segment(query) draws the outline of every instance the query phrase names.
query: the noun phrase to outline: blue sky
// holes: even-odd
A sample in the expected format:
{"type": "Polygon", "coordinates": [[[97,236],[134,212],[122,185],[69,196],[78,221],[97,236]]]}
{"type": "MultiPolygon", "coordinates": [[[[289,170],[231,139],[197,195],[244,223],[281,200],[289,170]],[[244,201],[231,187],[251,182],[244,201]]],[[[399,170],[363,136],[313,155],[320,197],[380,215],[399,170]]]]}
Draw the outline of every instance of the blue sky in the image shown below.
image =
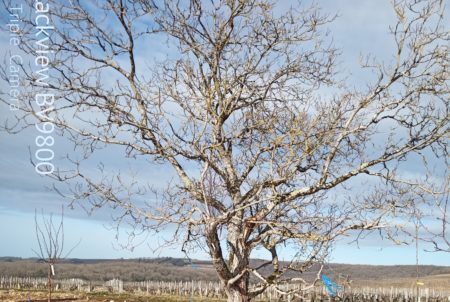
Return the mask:
{"type": "MultiPolygon", "coordinates": [[[[43,209],[47,212],[58,212],[63,201],[58,195],[47,190],[44,186],[50,186],[51,182],[35,173],[34,168],[29,162],[28,146],[33,146],[35,133],[25,132],[13,136],[0,132],[0,208],[0,256],[9,256],[28,257],[33,256],[32,249],[37,247],[34,231],[34,209],[43,209]]],[[[391,58],[392,42],[387,35],[388,27],[393,21],[394,14],[389,1],[385,0],[324,0],[319,2],[325,12],[338,13],[339,17],[330,27],[335,43],[342,51],[341,68],[351,73],[355,79],[362,79],[362,74],[358,68],[359,55],[370,53],[388,62],[391,58]]],[[[81,243],[70,256],[81,258],[121,258],[171,256],[176,257],[184,257],[178,246],[153,252],[151,248],[160,239],[156,237],[149,238],[146,243],[137,247],[132,251],[121,249],[117,243],[115,230],[110,230],[110,213],[105,209],[88,216],[82,209],[65,210],[65,218],[66,247],[72,246],[81,238],[81,243]]],[[[389,264],[415,264],[415,250],[413,246],[394,246],[389,241],[380,242],[378,237],[372,237],[361,243],[359,247],[341,242],[335,248],[329,261],[342,263],[389,264]]],[[[450,255],[420,251],[420,261],[424,264],[450,265],[450,255]]],[[[145,171],[145,177],[155,183],[163,183],[171,177],[163,166],[153,166],[145,171]]],[[[111,152],[101,155],[108,165],[127,167],[117,159],[118,153],[111,152]]],[[[64,151],[64,138],[56,138],[55,152],[64,151]]],[[[2,105],[0,111],[2,118],[11,115],[8,108],[2,105]]],[[[119,243],[126,239],[126,229],[122,229],[119,235],[119,243]]],[[[194,258],[205,258],[206,254],[189,255],[194,258]]],[[[0,40],[3,47],[6,42],[4,32],[0,40]]],[[[283,5],[291,1],[280,1],[283,5]]],[[[289,258],[289,252],[283,256],[289,258]]],[[[6,55],[3,50],[1,56],[6,55]]]]}

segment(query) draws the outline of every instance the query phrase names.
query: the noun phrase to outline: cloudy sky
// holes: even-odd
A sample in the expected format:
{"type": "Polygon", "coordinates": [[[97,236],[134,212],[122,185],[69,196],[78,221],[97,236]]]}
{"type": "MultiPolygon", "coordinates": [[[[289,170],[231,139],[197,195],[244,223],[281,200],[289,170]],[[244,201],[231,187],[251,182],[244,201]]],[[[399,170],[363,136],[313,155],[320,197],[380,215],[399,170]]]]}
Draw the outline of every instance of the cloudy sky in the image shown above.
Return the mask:
{"type": "MultiPolygon", "coordinates": [[[[34,256],[32,250],[37,245],[34,229],[34,213],[35,209],[58,213],[64,201],[56,194],[45,188],[52,185],[50,180],[39,176],[30,163],[28,147],[34,145],[35,132],[29,131],[12,136],[0,131],[0,256],[8,256],[27,257],[34,256]]],[[[385,0],[321,0],[320,3],[325,11],[339,14],[338,18],[330,27],[335,43],[342,51],[341,68],[351,73],[357,83],[364,77],[358,67],[359,55],[370,53],[384,60],[390,60],[393,42],[388,35],[388,25],[393,24],[394,14],[389,1],[385,0]]],[[[117,242],[115,231],[110,229],[110,214],[108,210],[101,210],[88,216],[81,208],[65,209],[65,228],[66,246],[70,246],[81,240],[81,244],[72,252],[71,257],[88,258],[123,258],[165,256],[182,257],[179,246],[153,252],[152,248],[159,238],[149,238],[147,242],[137,247],[132,251],[121,249],[119,244],[126,239],[126,229],[122,229],[117,242]]],[[[390,264],[415,264],[415,249],[411,246],[394,246],[389,242],[380,242],[378,238],[371,238],[357,246],[343,243],[338,244],[329,261],[345,263],[390,264]]],[[[450,265],[450,255],[420,251],[421,264],[450,265]]],[[[171,177],[162,166],[156,166],[145,170],[144,177],[154,184],[163,183],[171,177]]],[[[109,151],[100,155],[107,165],[121,167],[120,152],[109,151]]],[[[63,138],[56,138],[55,151],[63,154],[65,146],[63,138]]],[[[1,40],[2,58],[6,55],[7,33],[2,32],[1,40]]],[[[8,107],[0,104],[1,120],[12,115],[8,107]]],[[[206,258],[205,254],[196,254],[192,258],[206,258]]],[[[2,16],[2,27],[6,27],[5,16],[2,16]]],[[[156,45],[149,45],[149,49],[161,49],[156,45]]],[[[0,87],[4,89],[4,83],[0,87]]]]}

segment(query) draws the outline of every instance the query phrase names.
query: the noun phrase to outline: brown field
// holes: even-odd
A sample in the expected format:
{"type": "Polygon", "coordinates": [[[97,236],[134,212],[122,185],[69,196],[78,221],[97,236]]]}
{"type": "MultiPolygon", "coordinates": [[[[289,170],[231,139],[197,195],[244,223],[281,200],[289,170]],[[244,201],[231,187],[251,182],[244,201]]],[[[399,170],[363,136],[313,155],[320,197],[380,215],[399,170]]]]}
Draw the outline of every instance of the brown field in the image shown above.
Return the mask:
{"type": "MultiPolygon", "coordinates": [[[[103,260],[92,260],[70,259],[64,261],[56,266],[57,276],[63,281],[72,278],[80,278],[84,283],[72,292],[67,291],[71,286],[64,286],[65,282],[60,282],[59,291],[55,292],[52,301],[137,302],[149,301],[154,302],[161,302],[190,301],[188,294],[198,295],[193,298],[192,302],[202,302],[207,301],[218,302],[227,300],[212,297],[221,297],[215,290],[220,287],[210,262],[195,260],[195,269],[183,259],[165,258],[157,259],[103,260]],[[120,277],[123,282],[124,293],[105,292],[108,288],[105,282],[120,277]],[[191,287],[191,281],[196,284],[191,287]],[[92,291],[85,289],[89,286],[92,291]]],[[[416,292],[416,266],[385,266],[329,264],[323,272],[338,284],[345,285],[345,294],[358,295],[370,293],[377,295],[404,295],[408,292],[407,297],[416,292]],[[341,275],[344,281],[350,276],[350,284],[341,283],[341,275]]],[[[45,289],[46,283],[46,266],[35,259],[5,258],[0,258],[0,289],[0,302],[7,301],[47,301],[45,289]],[[11,276],[25,278],[29,282],[21,283],[9,282],[11,276]],[[34,278],[42,278],[39,282],[34,284],[34,278]]],[[[420,266],[420,281],[424,283],[420,287],[422,296],[438,296],[440,300],[431,300],[427,302],[450,302],[447,298],[450,294],[450,267],[442,266],[420,266]]],[[[305,279],[310,280],[316,276],[315,272],[304,273],[305,279]]],[[[316,292],[326,293],[326,289],[319,284],[316,292]]],[[[264,296],[272,297],[272,301],[278,301],[273,294],[264,296]]]]}
{"type": "MultiPolygon", "coordinates": [[[[157,258],[153,259],[111,259],[107,260],[95,259],[65,259],[55,266],[57,278],[63,279],[70,278],[78,278],[89,281],[106,281],[114,278],[132,282],[143,281],[210,281],[215,282],[219,281],[211,262],[207,261],[193,260],[195,269],[185,259],[169,258],[157,258]]],[[[377,266],[371,265],[327,264],[322,273],[333,279],[337,280],[339,274],[348,275],[355,284],[365,280],[378,284],[389,280],[389,285],[392,280],[399,286],[407,286],[408,282],[414,282],[417,268],[413,265],[377,266]]],[[[34,259],[25,259],[9,257],[0,257],[0,276],[31,277],[47,277],[47,266],[34,259]]],[[[420,265],[420,274],[425,281],[434,280],[450,280],[450,266],[420,265]]],[[[310,272],[305,272],[302,277],[308,280],[313,280],[317,274],[318,266],[312,268],[310,272]]],[[[259,260],[252,260],[257,265],[259,260]]]]}
{"type": "MultiPolygon", "coordinates": [[[[101,302],[108,302],[112,301],[117,302],[179,302],[185,301],[188,302],[190,298],[164,295],[158,296],[146,296],[134,294],[122,294],[100,293],[84,293],[58,292],[53,294],[52,295],[52,301],[78,301],[101,302]]],[[[47,293],[43,291],[31,291],[9,290],[0,290],[0,302],[28,302],[29,298],[33,302],[47,302],[47,293]]],[[[204,302],[208,301],[215,302],[219,302],[226,301],[226,299],[202,298],[194,297],[191,302],[204,302]]]]}
{"type": "MultiPolygon", "coordinates": [[[[385,288],[390,289],[391,287],[396,288],[414,288],[416,283],[416,278],[408,277],[410,278],[397,278],[375,279],[357,280],[352,283],[352,287],[357,288],[369,287],[370,288],[385,288]]],[[[423,283],[420,287],[423,288],[429,288],[434,290],[443,291],[450,291],[450,275],[446,274],[440,275],[427,276],[419,278],[419,281],[423,283]]]]}

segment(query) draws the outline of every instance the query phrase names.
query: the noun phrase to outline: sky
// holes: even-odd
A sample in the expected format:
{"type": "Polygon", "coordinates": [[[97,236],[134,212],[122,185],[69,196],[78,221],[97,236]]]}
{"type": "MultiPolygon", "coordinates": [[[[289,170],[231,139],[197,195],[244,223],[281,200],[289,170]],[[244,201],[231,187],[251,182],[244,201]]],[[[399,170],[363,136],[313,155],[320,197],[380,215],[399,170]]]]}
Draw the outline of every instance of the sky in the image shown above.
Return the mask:
{"type": "MultiPolygon", "coordinates": [[[[59,213],[61,206],[64,202],[59,195],[45,188],[53,182],[38,175],[29,161],[29,146],[34,146],[35,132],[26,131],[13,136],[0,131],[0,206],[0,256],[30,257],[35,256],[32,250],[37,248],[34,225],[34,211],[43,209],[47,213],[59,213]]],[[[325,12],[338,13],[339,16],[330,27],[334,42],[341,50],[341,67],[360,79],[361,72],[358,68],[359,55],[370,53],[379,58],[386,60],[391,59],[392,41],[387,38],[388,25],[393,23],[394,14],[389,1],[383,0],[321,0],[320,4],[325,12]]],[[[138,246],[132,251],[120,248],[120,243],[126,240],[126,228],[120,230],[118,240],[116,231],[111,228],[111,213],[106,209],[97,211],[90,215],[78,207],[73,210],[65,209],[65,229],[66,247],[74,246],[81,238],[81,242],[69,256],[76,258],[126,258],[149,257],[183,257],[179,246],[153,251],[154,244],[161,239],[157,237],[147,238],[146,242],[138,246]]],[[[395,246],[390,242],[382,241],[377,237],[371,237],[366,241],[361,242],[359,247],[342,242],[337,244],[329,260],[333,262],[359,264],[415,264],[415,246],[395,246]]],[[[422,245],[420,252],[420,264],[450,265],[450,254],[425,252],[422,245]]],[[[145,177],[155,184],[165,183],[170,177],[170,173],[162,166],[155,166],[145,172],[145,177]]],[[[121,166],[119,153],[107,152],[100,155],[108,165],[121,166]]],[[[63,151],[65,147],[61,138],[56,138],[55,152],[63,151]]],[[[11,115],[10,109],[0,104],[1,119],[11,115]]],[[[0,49],[7,43],[5,32],[1,32],[0,49]]],[[[208,258],[203,252],[189,256],[193,258],[204,259],[208,258]]],[[[152,49],[161,49],[156,45],[150,45],[147,55],[152,56],[152,49]]],[[[2,27],[7,26],[2,18],[2,27]]],[[[291,2],[282,0],[283,5],[291,2]]],[[[6,55],[3,49],[2,58],[6,55]]],[[[289,258],[289,253],[283,256],[289,258]]]]}

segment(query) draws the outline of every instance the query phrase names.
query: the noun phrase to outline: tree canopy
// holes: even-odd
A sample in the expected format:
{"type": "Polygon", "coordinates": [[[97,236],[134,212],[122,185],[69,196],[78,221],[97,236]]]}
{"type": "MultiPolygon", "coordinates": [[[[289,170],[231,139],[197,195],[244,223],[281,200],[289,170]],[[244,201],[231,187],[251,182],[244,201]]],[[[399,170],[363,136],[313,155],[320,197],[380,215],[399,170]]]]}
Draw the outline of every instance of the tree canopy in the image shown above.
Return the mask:
{"type": "Polygon", "coordinates": [[[264,0],[166,1],[130,0],[89,2],[74,0],[69,3],[51,0],[42,10],[54,28],[46,35],[38,35],[34,6],[19,47],[27,54],[37,58],[41,49],[48,50],[48,65],[39,62],[40,67],[49,68],[48,79],[36,73],[31,65],[21,64],[28,92],[17,116],[17,123],[6,123],[5,128],[12,132],[41,123],[51,123],[81,151],[81,159],[67,158],[74,168],[49,170],[49,177],[71,184],[71,200],[96,207],[109,204],[124,211],[118,222],[125,219],[141,231],[149,232],[175,225],[174,239],[187,251],[190,247],[203,246],[209,254],[231,301],[248,301],[272,285],[285,292],[284,283],[302,282],[301,273],[326,257],[331,244],[341,237],[376,230],[394,240],[399,216],[410,213],[414,203],[410,197],[417,191],[433,195],[441,193],[434,182],[424,177],[408,178],[398,167],[411,155],[417,156],[426,168],[429,161],[447,160],[449,93],[449,31],[444,19],[442,1],[394,1],[393,6],[398,21],[389,29],[396,48],[392,62],[385,63],[369,57],[362,65],[374,78],[363,88],[352,85],[336,68],[339,54],[325,30],[334,17],[325,15],[314,5],[301,4],[279,11],[275,2],[264,0]],[[154,190],[120,175],[93,176],[83,170],[83,161],[99,149],[112,145],[123,147],[125,157],[142,158],[171,167],[178,177],[163,190],[154,190]],[[270,259],[257,267],[252,267],[250,258],[255,249],[265,249],[270,259]],[[279,254],[287,245],[299,251],[291,262],[280,263],[279,254]],[[157,42],[167,47],[167,56],[154,58],[151,50],[157,42]],[[35,99],[37,93],[52,93],[54,97],[35,99]],[[250,283],[251,274],[258,281],[250,283]]]}

